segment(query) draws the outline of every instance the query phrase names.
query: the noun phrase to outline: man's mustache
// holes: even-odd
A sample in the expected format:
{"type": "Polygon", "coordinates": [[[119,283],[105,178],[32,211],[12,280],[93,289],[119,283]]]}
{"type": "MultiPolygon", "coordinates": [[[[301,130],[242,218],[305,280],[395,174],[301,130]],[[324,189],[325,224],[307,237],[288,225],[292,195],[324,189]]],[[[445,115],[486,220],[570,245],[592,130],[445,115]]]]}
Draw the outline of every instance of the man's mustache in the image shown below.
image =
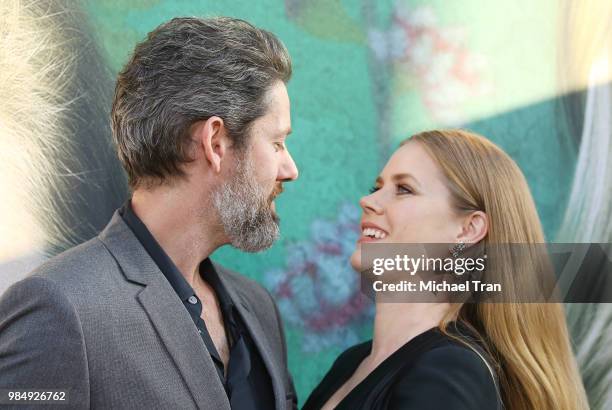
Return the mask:
{"type": "Polygon", "coordinates": [[[275,187],[270,196],[270,202],[276,198],[276,197],[282,193],[284,189],[283,188],[282,183],[277,183],[275,187]]]}

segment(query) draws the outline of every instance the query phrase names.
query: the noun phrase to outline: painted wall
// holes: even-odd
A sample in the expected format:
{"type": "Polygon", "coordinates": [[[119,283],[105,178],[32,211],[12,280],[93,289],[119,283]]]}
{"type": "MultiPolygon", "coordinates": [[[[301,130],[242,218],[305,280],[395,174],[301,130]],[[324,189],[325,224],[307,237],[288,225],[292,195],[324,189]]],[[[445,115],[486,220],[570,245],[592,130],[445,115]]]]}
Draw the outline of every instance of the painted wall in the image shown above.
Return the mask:
{"type": "MultiPolygon", "coordinates": [[[[113,79],[138,41],[159,24],[175,16],[206,16],[225,15],[242,18],[275,33],[286,45],[293,59],[294,75],[288,87],[292,103],[293,133],[287,143],[300,170],[300,180],[287,186],[276,207],[282,221],[282,239],[268,251],[252,256],[224,247],[213,256],[216,260],[262,283],[275,295],[286,323],[291,367],[301,404],[341,351],[370,335],[371,307],[359,294],[357,277],[347,263],[357,237],[358,199],[365,194],[395,146],[411,134],[428,128],[461,126],[483,134],[505,149],[518,163],[528,179],[548,238],[554,240],[561,227],[571,187],[581,136],[587,75],[574,63],[577,51],[596,41],[588,38],[578,45],[566,41],[567,34],[585,25],[568,17],[577,6],[574,1],[500,1],[314,0],[203,1],[139,0],[88,0],[80,2],[50,1],[52,5],[78,17],[53,22],[48,30],[68,37],[72,26],[83,41],[74,44],[88,59],[75,61],[74,67],[87,67],[75,74],[87,106],[100,106],[83,115],[101,122],[94,132],[69,132],[63,142],[68,145],[94,134],[106,142],[109,134],[105,118],[113,79]]],[[[64,214],[96,220],[89,228],[40,227],[41,213],[20,207],[38,192],[35,187],[17,196],[25,172],[36,172],[36,166],[0,180],[6,215],[20,208],[21,216],[3,221],[7,232],[19,223],[21,241],[3,239],[0,270],[16,272],[35,263],[46,252],[55,253],[71,243],[92,235],[125,193],[123,182],[92,185],[108,195],[93,203],[87,201],[93,194],[83,194],[83,207],[69,208],[64,214]],[[69,231],[69,241],[50,240],[53,232],[69,231]],[[16,264],[15,260],[27,260],[29,264],[16,264]]],[[[0,168],[9,170],[22,149],[6,136],[0,138],[4,158],[0,168]]],[[[84,192],[94,176],[84,173],[67,192],[84,192]]],[[[583,60],[592,62],[604,54],[596,47],[583,60]]],[[[71,169],[92,170],[84,160],[71,169]]],[[[73,55],[60,47],[57,57],[73,55]]],[[[66,103],[66,111],[78,110],[77,105],[66,103]]],[[[609,70],[597,81],[610,81],[609,70]]],[[[43,159],[53,155],[53,149],[40,154],[43,159]]],[[[0,77],[0,92],[17,92],[3,87],[0,77]]],[[[106,173],[98,181],[110,180],[106,173]]],[[[583,18],[596,18],[585,12],[583,18]]]]}

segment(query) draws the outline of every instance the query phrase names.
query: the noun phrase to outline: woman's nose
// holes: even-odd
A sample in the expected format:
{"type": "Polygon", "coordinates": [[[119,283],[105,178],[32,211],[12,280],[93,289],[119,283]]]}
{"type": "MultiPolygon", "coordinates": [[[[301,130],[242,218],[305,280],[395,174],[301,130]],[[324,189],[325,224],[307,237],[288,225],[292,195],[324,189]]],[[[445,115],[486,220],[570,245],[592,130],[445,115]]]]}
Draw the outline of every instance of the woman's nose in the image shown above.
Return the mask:
{"type": "Polygon", "coordinates": [[[362,208],[365,212],[370,212],[380,214],[384,211],[382,207],[377,199],[377,191],[369,195],[364,196],[360,199],[359,203],[362,208]]]}

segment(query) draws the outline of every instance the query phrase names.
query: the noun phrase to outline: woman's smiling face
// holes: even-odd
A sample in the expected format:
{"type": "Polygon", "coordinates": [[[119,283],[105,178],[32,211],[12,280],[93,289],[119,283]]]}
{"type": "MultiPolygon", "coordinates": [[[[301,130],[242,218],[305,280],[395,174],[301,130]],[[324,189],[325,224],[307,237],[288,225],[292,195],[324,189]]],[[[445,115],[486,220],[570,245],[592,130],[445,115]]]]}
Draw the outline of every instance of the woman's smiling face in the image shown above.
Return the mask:
{"type": "Polygon", "coordinates": [[[363,211],[361,222],[361,234],[351,259],[351,264],[356,270],[360,270],[361,262],[361,247],[363,243],[371,242],[380,243],[455,243],[462,230],[462,219],[451,206],[451,194],[445,183],[445,178],[438,166],[423,147],[418,142],[409,142],[398,149],[390,159],[377,179],[370,195],[365,196],[359,201],[363,211]]]}

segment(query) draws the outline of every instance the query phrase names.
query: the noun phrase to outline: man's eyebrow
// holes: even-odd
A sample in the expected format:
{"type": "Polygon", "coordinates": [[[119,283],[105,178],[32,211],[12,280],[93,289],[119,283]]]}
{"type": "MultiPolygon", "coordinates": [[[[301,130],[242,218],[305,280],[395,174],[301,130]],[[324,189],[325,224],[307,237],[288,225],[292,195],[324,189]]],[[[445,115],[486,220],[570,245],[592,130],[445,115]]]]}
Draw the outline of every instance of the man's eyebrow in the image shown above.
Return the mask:
{"type": "Polygon", "coordinates": [[[284,130],[278,131],[278,133],[274,132],[275,133],[270,134],[272,138],[280,138],[282,137],[287,138],[292,132],[292,130],[290,126],[289,128],[284,130]]]}
{"type": "Polygon", "coordinates": [[[290,127],[289,129],[285,130],[275,130],[267,134],[267,138],[274,141],[281,140],[285,141],[284,140],[288,138],[292,131],[290,127]]]}

